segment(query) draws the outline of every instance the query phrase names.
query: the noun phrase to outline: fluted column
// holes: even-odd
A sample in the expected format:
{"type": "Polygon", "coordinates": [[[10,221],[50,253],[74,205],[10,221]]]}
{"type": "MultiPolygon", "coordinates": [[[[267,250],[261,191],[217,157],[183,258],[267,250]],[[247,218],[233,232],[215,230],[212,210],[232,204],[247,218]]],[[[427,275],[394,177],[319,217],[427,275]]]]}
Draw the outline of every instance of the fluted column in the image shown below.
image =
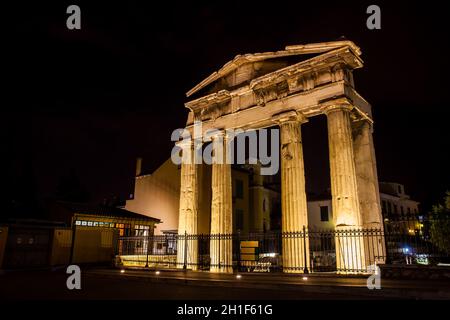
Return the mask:
{"type": "Polygon", "coordinates": [[[309,239],[303,230],[307,231],[308,222],[306,193],[305,188],[305,179],[303,153],[300,125],[308,121],[303,115],[292,112],[290,112],[275,116],[274,120],[279,124],[281,133],[281,181],[282,203],[282,249],[283,271],[289,273],[297,273],[308,272],[309,265],[309,239]]]}
{"type": "Polygon", "coordinates": [[[192,142],[183,142],[179,144],[183,151],[183,160],[181,166],[180,197],[179,212],[178,240],[177,245],[177,268],[189,268],[193,270],[197,270],[198,258],[197,230],[198,216],[198,195],[197,166],[194,161],[194,150],[192,142]]]}
{"type": "Polygon", "coordinates": [[[327,116],[331,184],[333,216],[336,230],[336,236],[335,240],[337,269],[339,273],[356,273],[365,271],[364,250],[362,231],[362,221],[360,212],[355,164],[353,146],[350,118],[350,110],[353,108],[349,105],[344,104],[330,106],[324,109],[327,116]]]}
{"type": "Polygon", "coordinates": [[[221,134],[213,137],[214,151],[214,157],[212,165],[212,191],[211,214],[211,226],[210,255],[211,261],[210,268],[210,272],[223,273],[233,273],[232,262],[232,194],[231,164],[226,163],[227,143],[228,136],[221,134]],[[218,154],[215,150],[223,150],[223,154],[218,154]]]}
{"type": "Polygon", "coordinates": [[[367,265],[377,263],[384,263],[385,251],[385,244],[383,234],[383,223],[381,209],[378,180],[375,152],[373,141],[372,129],[372,125],[367,119],[362,119],[352,123],[353,141],[354,149],[355,165],[357,180],[359,203],[363,226],[366,230],[368,236],[364,239],[367,265]]]}

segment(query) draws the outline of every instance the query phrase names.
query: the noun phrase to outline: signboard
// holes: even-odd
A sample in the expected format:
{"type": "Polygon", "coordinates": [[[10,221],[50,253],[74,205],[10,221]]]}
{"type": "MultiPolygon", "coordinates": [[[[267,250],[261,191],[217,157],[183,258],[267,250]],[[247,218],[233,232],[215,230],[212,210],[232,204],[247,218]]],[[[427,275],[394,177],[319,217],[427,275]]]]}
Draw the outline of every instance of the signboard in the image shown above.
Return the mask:
{"type": "Polygon", "coordinates": [[[257,252],[258,254],[259,241],[241,241],[240,246],[240,260],[243,261],[256,261],[258,256],[257,252]]]}

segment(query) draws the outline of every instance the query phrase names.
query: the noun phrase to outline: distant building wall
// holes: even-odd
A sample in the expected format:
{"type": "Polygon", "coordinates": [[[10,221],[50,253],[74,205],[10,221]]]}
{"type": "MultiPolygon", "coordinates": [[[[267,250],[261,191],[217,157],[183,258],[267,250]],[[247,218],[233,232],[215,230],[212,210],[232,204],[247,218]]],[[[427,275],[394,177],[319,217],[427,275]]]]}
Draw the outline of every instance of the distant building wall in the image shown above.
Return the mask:
{"type": "Polygon", "coordinates": [[[325,200],[308,201],[307,205],[308,215],[308,227],[311,229],[333,229],[334,227],[333,217],[332,210],[332,203],[331,199],[323,199],[325,200]]]}
{"type": "Polygon", "coordinates": [[[419,202],[410,199],[410,196],[405,193],[404,185],[398,183],[380,182],[380,195],[382,211],[383,215],[400,215],[415,214],[419,213],[419,202]]]}
{"type": "Polygon", "coordinates": [[[415,201],[386,194],[381,193],[380,195],[382,208],[382,213],[385,215],[389,215],[393,214],[396,215],[400,215],[415,214],[419,212],[419,203],[415,201]]]}
{"type": "Polygon", "coordinates": [[[72,230],[67,228],[60,228],[54,230],[52,247],[50,261],[50,265],[53,266],[61,265],[65,265],[70,263],[70,258],[72,239],[72,230]]]}
{"type": "Polygon", "coordinates": [[[240,230],[239,231],[244,233],[249,231],[250,214],[249,213],[249,188],[248,173],[236,170],[232,170],[232,187],[233,201],[232,205],[233,215],[233,232],[240,230]]]}
{"type": "MultiPolygon", "coordinates": [[[[131,211],[157,218],[162,220],[155,230],[155,234],[160,234],[164,231],[178,229],[180,178],[180,169],[169,159],[152,174],[136,177],[134,199],[127,200],[125,209],[131,211]]],[[[272,191],[262,188],[256,193],[249,188],[249,173],[244,171],[233,169],[232,174],[233,204],[233,231],[239,229],[243,232],[253,231],[257,230],[262,231],[264,222],[267,229],[270,228],[270,213],[276,198],[272,191]],[[250,208],[252,206],[257,207],[256,211],[250,208]],[[257,217],[253,216],[253,212],[257,212],[257,217]]],[[[210,230],[211,202],[211,166],[205,165],[198,165],[198,233],[208,234],[210,230]]]]}
{"type": "Polygon", "coordinates": [[[162,220],[155,230],[155,234],[161,234],[165,230],[178,230],[179,192],[180,188],[180,171],[177,166],[172,163],[171,159],[168,159],[163,165],[156,170],[153,174],[136,177],[135,186],[134,199],[127,200],[125,209],[134,212],[160,219],[162,220]]]}
{"type": "Polygon", "coordinates": [[[261,185],[255,185],[250,187],[250,231],[260,232],[266,230],[271,230],[273,226],[271,225],[272,219],[271,215],[276,209],[281,209],[280,204],[280,195],[278,192],[268,189],[261,185]]]}
{"type": "Polygon", "coordinates": [[[116,246],[118,238],[118,231],[112,228],[108,229],[104,228],[80,227],[77,227],[75,238],[75,244],[72,263],[91,263],[112,262],[116,251],[116,246]]]}
{"type": "MultiPolygon", "coordinates": [[[[212,182],[212,171],[211,166],[207,165],[198,165],[198,196],[199,200],[198,205],[198,234],[210,234],[210,223],[211,213],[210,215],[211,206],[212,188],[211,190],[212,182]]],[[[175,217],[176,221],[178,221],[178,212],[176,212],[175,217]]],[[[179,193],[177,196],[179,200],[179,193]]],[[[180,182],[180,180],[177,181],[180,182]]]]}

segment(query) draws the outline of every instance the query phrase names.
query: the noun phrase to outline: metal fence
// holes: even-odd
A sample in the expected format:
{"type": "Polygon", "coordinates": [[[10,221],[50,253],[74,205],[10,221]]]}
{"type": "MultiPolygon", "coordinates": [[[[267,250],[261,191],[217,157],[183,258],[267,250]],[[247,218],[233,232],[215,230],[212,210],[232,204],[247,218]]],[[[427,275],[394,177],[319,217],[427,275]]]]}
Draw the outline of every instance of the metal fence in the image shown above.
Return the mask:
{"type": "Polygon", "coordinates": [[[427,265],[450,264],[450,215],[439,216],[439,215],[391,215],[384,218],[384,228],[385,240],[388,254],[386,262],[392,264],[422,264],[427,265]]]}
{"type": "Polygon", "coordinates": [[[325,272],[358,273],[366,272],[367,266],[382,263],[421,264],[434,264],[447,261],[450,256],[449,249],[437,246],[435,239],[431,238],[430,226],[436,223],[415,217],[404,219],[385,218],[384,229],[347,229],[323,230],[305,229],[299,232],[286,232],[274,231],[251,233],[180,235],[172,234],[147,237],[123,237],[119,239],[118,251],[119,264],[130,266],[144,266],[158,268],[183,268],[201,270],[228,267],[239,272],[325,272]],[[218,244],[219,252],[225,247],[220,244],[231,243],[232,256],[227,265],[218,259],[216,264],[212,264],[211,243],[218,244]],[[283,246],[287,247],[283,258],[283,246]]]}

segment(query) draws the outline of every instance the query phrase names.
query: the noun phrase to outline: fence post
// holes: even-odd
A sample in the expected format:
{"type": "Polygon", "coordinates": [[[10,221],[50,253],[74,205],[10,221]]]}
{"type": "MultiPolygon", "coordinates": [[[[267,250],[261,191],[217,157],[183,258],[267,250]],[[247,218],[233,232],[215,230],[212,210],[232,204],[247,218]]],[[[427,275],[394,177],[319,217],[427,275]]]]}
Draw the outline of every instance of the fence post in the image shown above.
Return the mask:
{"type": "Polygon", "coordinates": [[[146,263],[145,268],[148,268],[149,267],[148,262],[149,256],[150,240],[150,226],[149,229],[147,231],[147,242],[146,259],[146,263]]]}
{"type": "Polygon", "coordinates": [[[240,237],[240,230],[238,230],[237,239],[237,243],[238,253],[237,251],[238,259],[238,272],[242,271],[241,270],[241,254],[240,237]]]}
{"type": "Polygon", "coordinates": [[[391,261],[389,253],[388,244],[389,243],[387,237],[388,239],[387,230],[387,225],[385,220],[383,217],[383,224],[384,228],[383,228],[385,248],[385,252],[386,256],[385,260],[385,264],[391,264],[391,261]]]}
{"type": "Polygon", "coordinates": [[[187,231],[185,231],[184,240],[184,259],[183,270],[186,270],[187,268],[187,231]]]}
{"type": "Polygon", "coordinates": [[[75,249],[76,231],[77,230],[76,226],[76,222],[77,220],[75,216],[72,219],[72,238],[70,254],[69,261],[70,264],[73,264],[74,254],[75,249]]]}
{"type": "Polygon", "coordinates": [[[304,273],[307,274],[309,273],[307,265],[307,258],[306,237],[306,228],[304,224],[303,226],[303,243],[304,249],[303,247],[304,257],[304,261],[305,265],[304,269],[304,273]]]}
{"type": "Polygon", "coordinates": [[[218,237],[218,268],[220,273],[221,263],[221,257],[220,253],[221,249],[221,235],[219,232],[218,237]]]}

